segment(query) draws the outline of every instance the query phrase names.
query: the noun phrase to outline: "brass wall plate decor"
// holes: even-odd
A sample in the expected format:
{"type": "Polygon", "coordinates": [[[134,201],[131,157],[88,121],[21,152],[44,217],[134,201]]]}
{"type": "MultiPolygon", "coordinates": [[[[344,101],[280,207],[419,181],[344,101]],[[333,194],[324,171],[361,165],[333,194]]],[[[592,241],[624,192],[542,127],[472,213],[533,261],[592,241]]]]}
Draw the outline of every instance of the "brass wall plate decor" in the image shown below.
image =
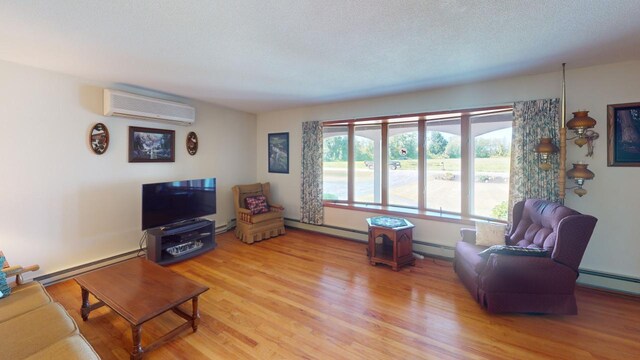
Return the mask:
{"type": "Polygon", "coordinates": [[[186,140],[186,146],[187,150],[190,155],[194,155],[197,153],[198,147],[198,139],[196,133],[192,131],[188,133],[186,140]]]}
{"type": "Polygon", "coordinates": [[[94,153],[100,155],[106,152],[108,148],[109,142],[109,133],[107,127],[102,123],[96,123],[92,128],[90,134],[90,141],[91,147],[94,153]]]}

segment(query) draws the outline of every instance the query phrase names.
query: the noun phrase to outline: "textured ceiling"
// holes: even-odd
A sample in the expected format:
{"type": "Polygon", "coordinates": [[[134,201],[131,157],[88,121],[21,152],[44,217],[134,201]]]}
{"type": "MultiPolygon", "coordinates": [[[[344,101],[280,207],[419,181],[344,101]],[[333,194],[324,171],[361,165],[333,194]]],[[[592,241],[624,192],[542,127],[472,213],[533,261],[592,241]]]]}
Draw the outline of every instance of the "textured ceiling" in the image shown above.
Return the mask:
{"type": "Polygon", "coordinates": [[[508,0],[444,0],[440,1],[400,0],[228,0],[224,1],[202,0],[18,1],[0,0],[0,59],[102,81],[128,84],[223,105],[232,108],[254,112],[427,89],[517,75],[557,71],[563,61],[573,68],[640,58],[640,5],[638,0],[544,0],[530,1],[508,0]]]}

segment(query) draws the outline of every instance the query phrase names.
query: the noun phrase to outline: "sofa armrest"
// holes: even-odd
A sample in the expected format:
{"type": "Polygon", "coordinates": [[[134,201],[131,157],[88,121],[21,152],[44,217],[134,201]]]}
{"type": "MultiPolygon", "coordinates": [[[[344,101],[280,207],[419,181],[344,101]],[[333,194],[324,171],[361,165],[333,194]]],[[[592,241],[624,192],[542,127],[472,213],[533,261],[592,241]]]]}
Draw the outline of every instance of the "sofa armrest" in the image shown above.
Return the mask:
{"type": "Polygon", "coordinates": [[[27,267],[17,266],[13,266],[7,267],[2,269],[2,273],[3,271],[7,277],[15,276],[16,278],[15,283],[19,285],[24,283],[23,274],[28,272],[35,271],[39,270],[39,265],[32,265],[27,267]]]}
{"type": "Polygon", "coordinates": [[[518,256],[499,254],[491,254],[479,278],[479,286],[486,292],[543,293],[572,293],[575,286],[576,274],[571,268],[559,263],[547,257],[518,256]]]}
{"type": "Polygon", "coordinates": [[[471,244],[475,244],[476,240],[476,231],[475,229],[467,228],[460,228],[460,233],[462,237],[461,241],[466,242],[471,244]]]}

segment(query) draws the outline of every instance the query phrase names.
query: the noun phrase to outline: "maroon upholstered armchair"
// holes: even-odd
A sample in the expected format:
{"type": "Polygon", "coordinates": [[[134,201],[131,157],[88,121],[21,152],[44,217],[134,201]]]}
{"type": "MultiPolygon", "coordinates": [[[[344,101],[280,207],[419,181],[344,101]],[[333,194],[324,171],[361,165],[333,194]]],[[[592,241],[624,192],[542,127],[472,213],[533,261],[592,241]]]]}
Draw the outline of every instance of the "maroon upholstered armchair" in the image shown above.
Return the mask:
{"type": "Polygon", "coordinates": [[[545,257],[518,256],[493,253],[487,257],[482,257],[478,253],[487,248],[475,244],[475,229],[461,229],[462,239],[456,244],[454,267],[461,280],[479,304],[489,311],[497,313],[508,312],[565,314],[578,314],[574,291],[580,263],[597,221],[595,217],[581,214],[565,206],[543,200],[530,199],[516,204],[513,210],[513,224],[509,232],[505,237],[505,244],[529,248],[540,248],[547,249],[550,255],[545,257]]]}

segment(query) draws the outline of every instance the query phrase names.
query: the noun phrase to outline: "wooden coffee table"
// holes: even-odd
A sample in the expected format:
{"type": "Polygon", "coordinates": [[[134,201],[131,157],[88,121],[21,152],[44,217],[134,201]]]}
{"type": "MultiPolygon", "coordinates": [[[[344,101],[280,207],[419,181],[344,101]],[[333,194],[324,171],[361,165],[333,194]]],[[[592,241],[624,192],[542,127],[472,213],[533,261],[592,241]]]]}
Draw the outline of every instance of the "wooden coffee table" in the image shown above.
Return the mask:
{"type": "Polygon", "coordinates": [[[83,320],[87,321],[90,312],[102,306],[106,305],[130,323],[132,331],[133,343],[131,359],[141,359],[143,354],[156,348],[176,336],[182,331],[190,326],[196,333],[200,317],[198,310],[198,296],[209,289],[172,271],[142,258],[136,258],[119,263],[81,275],[75,278],[82,291],[82,303],[81,312],[83,320]],[[188,321],[143,348],[141,344],[141,330],[142,324],[170,310],[188,321]],[[192,300],[192,314],[188,314],[177,307],[188,300],[192,300]],[[89,304],[89,293],[93,294],[100,302],[89,304]]]}

